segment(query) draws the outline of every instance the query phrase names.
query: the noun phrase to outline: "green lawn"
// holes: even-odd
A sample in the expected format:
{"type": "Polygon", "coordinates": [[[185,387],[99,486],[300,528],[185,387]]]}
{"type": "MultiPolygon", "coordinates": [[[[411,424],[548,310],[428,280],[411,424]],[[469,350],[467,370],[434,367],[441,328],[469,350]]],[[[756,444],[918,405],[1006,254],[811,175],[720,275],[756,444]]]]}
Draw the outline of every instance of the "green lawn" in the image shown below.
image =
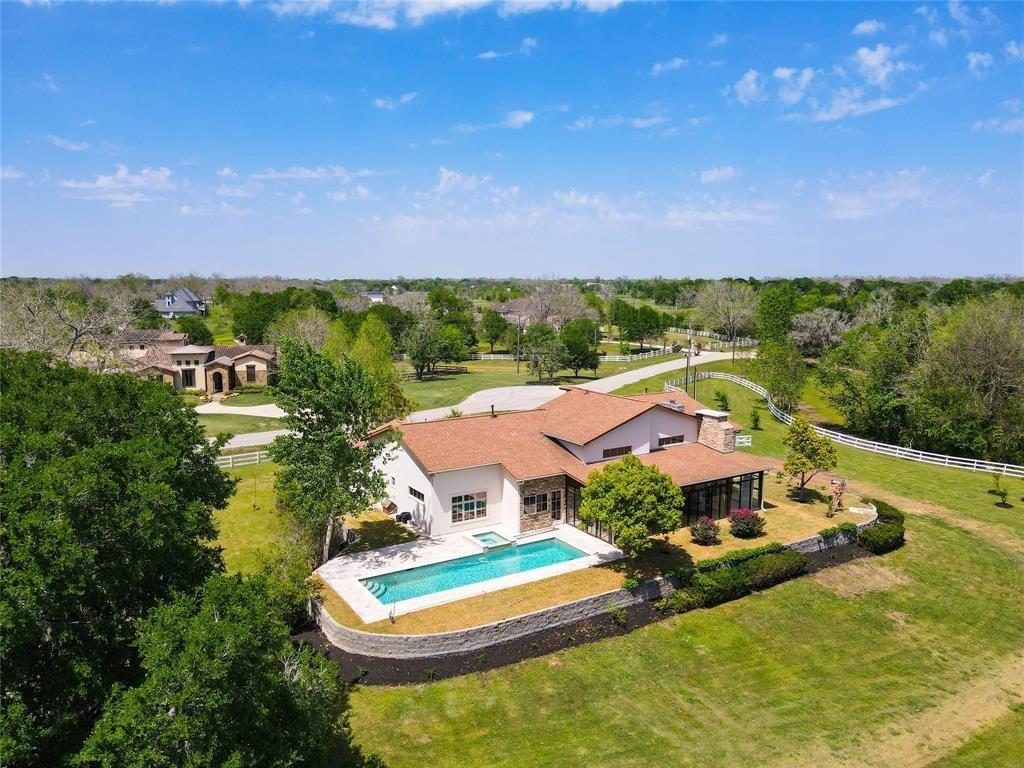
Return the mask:
{"type": "Polygon", "coordinates": [[[261,405],[274,403],[273,397],[268,393],[256,392],[258,393],[242,393],[232,397],[221,400],[223,405],[231,407],[244,407],[261,405]]]}
{"type": "MultiPolygon", "coordinates": [[[[906,547],[878,559],[829,572],[830,580],[809,576],[727,605],[667,619],[633,633],[492,671],[439,682],[388,688],[357,686],[351,698],[351,720],[356,743],[394,768],[417,765],[676,766],[818,765],[822,766],[959,765],[1011,766],[1021,764],[1022,710],[1013,708],[1024,696],[1024,523],[1024,481],[1006,481],[1015,507],[1006,511],[995,506],[990,477],[878,456],[841,447],[839,473],[895,495],[910,496],[945,507],[943,514],[910,514],[906,547]]],[[[699,384],[697,396],[710,402],[714,388],[728,393],[734,420],[746,426],[757,401],[752,392],[726,382],[712,381],[699,384]]],[[[764,409],[752,450],[769,456],[783,456],[782,428],[764,409]]],[[[660,380],[630,386],[631,391],[660,388],[660,380]]]]}
{"type": "Polygon", "coordinates": [[[228,414],[199,414],[198,419],[208,435],[213,436],[221,433],[240,434],[283,429],[280,420],[275,418],[228,414]]]}
{"type": "Polygon", "coordinates": [[[230,475],[240,479],[235,495],[231,499],[227,508],[215,511],[214,515],[219,534],[216,543],[223,548],[223,554],[228,571],[252,572],[260,562],[260,549],[279,540],[285,530],[275,510],[274,475],[277,466],[269,461],[259,464],[227,470],[230,475]]]}
{"type": "MultiPolygon", "coordinates": [[[[515,374],[515,361],[470,361],[463,364],[470,369],[469,373],[449,375],[423,381],[407,381],[402,384],[406,395],[415,401],[417,410],[456,405],[473,393],[487,388],[537,384],[536,376],[529,373],[527,364],[523,361],[520,366],[520,374],[515,374]]],[[[597,371],[600,378],[669,360],[669,356],[623,363],[602,363],[597,371]]],[[[578,378],[564,376],[553,382],[566,384],[581,383],[592,380],[592,376],[583,375],[578,378]]],[[[552,383],[545,380],[544,384],[552,383]]]]}

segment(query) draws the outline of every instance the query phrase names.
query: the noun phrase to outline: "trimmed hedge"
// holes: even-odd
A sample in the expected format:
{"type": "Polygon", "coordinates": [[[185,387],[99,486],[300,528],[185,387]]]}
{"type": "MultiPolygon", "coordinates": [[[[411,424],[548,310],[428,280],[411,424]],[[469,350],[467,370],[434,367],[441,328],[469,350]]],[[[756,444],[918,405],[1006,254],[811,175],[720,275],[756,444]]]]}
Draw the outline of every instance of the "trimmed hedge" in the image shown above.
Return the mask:
{"type": "Polygon", "coordinates": [[[891,522],[879,522],[874,525],[867,527],[860,533],[859,540],[860,546],[875,554],[882,554],[897,548],[903,544],[905,539],[905,529],[901,523],[891,522]]]}
{"type": "Polygon", "coordinates": [[[817,533],[821,536],[826,539],[838,537],[841,534],[845,534],[850,541],[856,541],[858,537],[858,529],[856,524],[851,522],[846,522],[833,527],[823,529],[817,533]]]}
{"type": "Polygon", "coordinates": [[[719,557],[702,560],[696,563],[697,572],[705,573],[725,567],[735,566],[759,556],[766,554],[772,554],[784,551],[786,547],[777,541],[757,547],[735,550],[719,557]]]}
{"type": "Polygon", "coordinates": [[[722,566],[712,571],[695,574],[687,585],[675,591],[661,604],[665,607],[680,613],[700,607],[716,605],[777,584],[806,572],[808,561],[803,554],[782,548],[782,551],[775,551],[756,555],[742,562],[729,566],[722,566]]]}
{"type": "Polygon", "coordinates": [[[897,523],[901,525],[905,525],[905,513],[884,501],[876,499],[867,499],[876,507],[879,521],[886,523],[897,523]]]}

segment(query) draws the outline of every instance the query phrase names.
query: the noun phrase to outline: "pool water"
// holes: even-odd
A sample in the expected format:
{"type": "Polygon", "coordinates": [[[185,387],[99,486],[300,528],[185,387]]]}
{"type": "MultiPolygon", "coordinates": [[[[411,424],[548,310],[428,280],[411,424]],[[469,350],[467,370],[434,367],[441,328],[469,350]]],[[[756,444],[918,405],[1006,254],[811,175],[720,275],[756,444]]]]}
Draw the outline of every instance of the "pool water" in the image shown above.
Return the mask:
{"type": "Polygon", "coordinates": [[[472,538],[478,542],[482,546],[486,548],[506,545],[513,542],[496,532],[489,531],[473,534],[472,538]]]}
{"type": "Polygon", "coordinates": [[[362,578],[361,583],[382,603],[386,605],[464,586],[584,557],[584,553],[554,537],[549,539],[492,550],[479,554],[374,577],[362,578]]]}

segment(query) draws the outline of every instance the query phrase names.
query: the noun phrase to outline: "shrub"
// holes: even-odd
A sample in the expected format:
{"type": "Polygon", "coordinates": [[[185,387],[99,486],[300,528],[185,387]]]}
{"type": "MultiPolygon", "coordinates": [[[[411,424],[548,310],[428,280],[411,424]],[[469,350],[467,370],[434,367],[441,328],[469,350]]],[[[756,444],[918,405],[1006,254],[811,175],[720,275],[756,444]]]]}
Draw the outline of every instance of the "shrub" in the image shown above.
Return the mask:
{"type": "Polygon", "coordinates": [[[687,590],[700,594],[703,605],[714,605],[740,597],[748,593],[750,589],[747,575],[743,566],[722,569],[706,574],[697,574],[692,580],[687,590]]]}
{"type": "Polygon", "coordinates": [[[864,529],[859,536],[859,544],[869,551],[875,554],[881,554],[892,550],[902,545],[904,541],[904,527],[902,523],[892,522],[879,522],[864,529]]]}
{"type": "Polygon", "coordinates": [[[729,399],[727,393],[721,390],[715,390],[714,395],[713,394],[716,403],[722,411],[728,411],[730,406],[729,399]]]}
{"type": "Polygon", "coordinates": [[[710,518],[705,516],[700,518],[689,527],[692,540],[696,544],[705,546],[712,545],[719,543],[719,535],[720,531],[719,524],[710,518]]]}
{"type": "Polygon", "coordinates": [[[683,613],[705,606],[705,600],[702,593],[689,587],[685,587],[674,591],[668,598],[661,602],[662,610],[671,610],[677,613],[683,613]]]}
{"type": "Polygon", "coordinates": [[[856,524],[851,522],[846,522],[833,527],[826,528],[819,531],[819,535],[826,539],[835,538],[842,534],[846,536],[849,541],[856,541],[858,537],[858,530],[856,524]]]}
{"type": "Polygon", "coordinates": [[[732,551],[719,557],[702,560],[696,564],[697,571],[704,573],[716,570],[720,568],[738,565],[756,557],[766,554],[771,554],[784,551],[786,549],[780,542],[773,542],[762,546],[732,551]]]}
{"type": "Polygon", "coordinates": [[[748,586],[754,590],[762,589],[798,576],[806,572],[808,563],[807,558],[799,552],[788,550],[783,552],[759,556],[745,563],[740,567],[745,573],[748,586]]]}
{"type": "Polygon", "coordinates": [[[867,499],[876,507],[879,521],[882,522],[899,523],[901,525],[905,525],[905,515],[902,511],[883,501],[878,499],[867,499]]]}
{"type": "Polygon", "coordinates": [[[751,429],[756,430],[760,430],[760,421],[761,415],[759,409],[755,407],[752,411],[750,417],[751,429]]]}
{"type": "Polygon", "coordinates": [[[749,509],[739,509],[733,511],[729,517],[731,534],[739,538],[754,538],[763,534],[766,521],[757,511],[749,509]]]}
{"type": "Polygon", "coordinates": [[[612,604],[608,608],[608,613],[613,623],[621,627],[625,627],[629,621],[626,612],[622,607],[612,604]]]}
{"type": "Polygon", "coordinates": [[[632,577],[628,577],[623,580],[622,588],[631,591],[636,589],[641,586],[641,580],[637,578],[632,577]]]}

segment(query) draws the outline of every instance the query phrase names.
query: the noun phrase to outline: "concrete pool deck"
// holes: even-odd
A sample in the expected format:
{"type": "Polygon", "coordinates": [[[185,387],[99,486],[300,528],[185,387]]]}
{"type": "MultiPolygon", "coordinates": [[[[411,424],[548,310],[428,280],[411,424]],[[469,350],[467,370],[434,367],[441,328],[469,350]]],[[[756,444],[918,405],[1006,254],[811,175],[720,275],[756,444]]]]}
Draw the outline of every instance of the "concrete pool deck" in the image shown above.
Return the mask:
{"type": "Polygon", "coordinates": [[[515,542],[522,544],[556,538],[582,552],[584,556],[568,561],[496,578],[386,605],[377,600],[362,583],[361,579],[484,553],[485,549],[470,539],[472,534],[492,531],[510,539],[516,538],[500,527],[487,527],[434,538],[427,538],[361,553],[339,556],[322,565],[316,572],[353,610],[367,624],[403,614],[586,568],[621,558],[623,554],[619,549],[572,526],[559,525],[552,529],[520,537],[515,542]]]}

